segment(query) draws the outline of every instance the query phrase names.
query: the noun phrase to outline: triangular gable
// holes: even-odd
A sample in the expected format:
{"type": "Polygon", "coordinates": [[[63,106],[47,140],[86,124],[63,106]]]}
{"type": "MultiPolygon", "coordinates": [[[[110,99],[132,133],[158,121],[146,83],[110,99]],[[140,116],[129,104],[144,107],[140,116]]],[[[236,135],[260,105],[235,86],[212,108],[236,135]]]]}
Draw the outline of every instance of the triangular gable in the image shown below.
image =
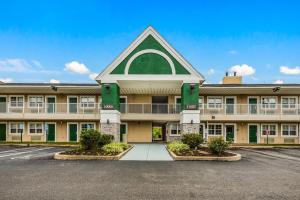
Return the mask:
{"type": "Polygon", "coordinates": [[[121,75],[123,74],[128,75],[134,74],[134,70],[130,67],[140,61],[137,59],[150,59],[155,60],[160,63],[160,67],[162,71],[165,69],[166,74],[179,75],[189,75],[194,77],[200,80],[204,80],[204,77],[196,70],[173,48],[169,44],[150,26],[126,49],[122,52],[120,56],[116,59],[105,69],[97,76],[96,80],[101,81],[102,78],[106,76],[121,75]],[[171,69],[169,70],[165,67],[166,63],[170,63],[171,69]],[[154,54],[160,55],[155,57],[154,54]],[[144,56],[145,58],[141,57],[144,56]]]}

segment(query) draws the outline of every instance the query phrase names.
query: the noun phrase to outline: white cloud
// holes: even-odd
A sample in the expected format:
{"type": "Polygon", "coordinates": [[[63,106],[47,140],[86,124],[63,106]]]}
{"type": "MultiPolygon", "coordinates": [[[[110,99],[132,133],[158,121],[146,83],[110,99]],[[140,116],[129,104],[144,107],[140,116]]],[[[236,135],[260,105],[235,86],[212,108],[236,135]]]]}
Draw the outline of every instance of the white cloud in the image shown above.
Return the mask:
{"type": "Polygon", "coordinates": [[[0,78],[0,82],[7,83],[13,82],[13,79],[11,78],[0,78]]]}
{"type": "Polygon", "coordinates": [[[64,70],[67,71],[68,71],[80,74],[89,74],[91,73],[89,69],[82,63],[80,63],[77,61],[73,61],[69,63],[64,64],[66,65],[65,66],[64,70]]]}
{"type": "Polygon", "coordinates": [[[207,75],[213,75],[215,72],[216,71],[212,68],[208,70],[207,75]]]}
{"type": "Polygon", "coordinates": [[[230,70],[232,72],[237,72],[237,75],[242,76],[246,76],[253,75],[255,73],[255,69],[253,67],[246,64],[241,64],[243,65],[236,65],[231,67],[230,70]]]}
{"type": "Polygon", "coordinates": [[[293,68],[291,68],[287,66],[280,66],[280,72],[284,74],[291,75],[299,75],[300,73],[300,67],[298,66],[297,66],[293,68]]]}
{"type": "Polygon", "coordinates": [[[95,78],[99,75],[96,73],[91,73],[89,76],[90,79],[95,80],[95,78]]]}
{"type": "Polygon", "coordinates": [[[52,79],[48,82],[52,83],[57,84],[55,83],[60,83],[60,81],[55,79],[52,79]]]}
{"type": "Polygon", "coordinates": [[[17,58],[15,59],[10,59],[0,60],[0,71],[3,72],[23,72],[30,69],[31,67],[30,63],[23,59],[19,59],[17,58]]]}
{"type": "Polygon", "coordinates": [[[231,50],[227,52],[229,53],[227,54],[235,55],[239,53],[235,50],[231,50]]]}
{"type": "Polygon", "coordinates": [[[277,80],[273,83],[276,84],[283,84],[285,82],[282,80],[277,80]]]}

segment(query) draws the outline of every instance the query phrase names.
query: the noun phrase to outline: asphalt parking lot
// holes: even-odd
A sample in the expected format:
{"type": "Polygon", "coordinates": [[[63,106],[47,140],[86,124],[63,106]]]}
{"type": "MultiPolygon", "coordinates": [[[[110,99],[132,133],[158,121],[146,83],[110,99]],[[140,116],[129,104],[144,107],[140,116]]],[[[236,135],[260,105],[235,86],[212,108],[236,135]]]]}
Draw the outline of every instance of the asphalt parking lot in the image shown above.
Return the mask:
{"type": "Polygon", "coordinates": [[[59,148],[44,148],[34,147],[18,149],[0,148],[0,199],[117,199],[265,199],[300,199],[300,149],[268,150],[257,150],[245,149],[236,151],[243,155],[243,159],[237,162],[187,161],[170,162],[128,161],[59,161],[51,159],[51,154],[63,150],[59,148]]]}

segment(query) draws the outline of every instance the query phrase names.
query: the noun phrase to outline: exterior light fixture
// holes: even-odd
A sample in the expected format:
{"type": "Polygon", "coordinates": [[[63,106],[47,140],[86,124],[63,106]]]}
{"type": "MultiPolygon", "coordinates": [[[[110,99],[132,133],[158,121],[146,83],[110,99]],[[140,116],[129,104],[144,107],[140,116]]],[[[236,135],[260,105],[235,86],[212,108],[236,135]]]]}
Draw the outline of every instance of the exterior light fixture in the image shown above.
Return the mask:
{"type": "Polygon", "coordinates": [[[192,95],[195,88],[195,84],[190,84],[190,95],[192,95]]]}
{"type": "Polygon", "coordinates": [[[104,84],[105,90],[107,94],[110,94],[110,85],[108,84],[104,84]]]}

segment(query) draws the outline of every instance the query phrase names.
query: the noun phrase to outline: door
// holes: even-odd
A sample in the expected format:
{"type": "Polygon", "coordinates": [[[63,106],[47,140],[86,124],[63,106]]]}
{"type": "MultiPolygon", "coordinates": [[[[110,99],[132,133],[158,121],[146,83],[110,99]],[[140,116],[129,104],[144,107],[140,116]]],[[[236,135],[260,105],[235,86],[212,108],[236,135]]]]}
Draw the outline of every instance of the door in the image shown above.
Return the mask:
{"type": "Polygon", "coordinates": [[[77,142],[77,135],[78,129],[77,124],[69,124],[69,141],[72,142],[77,142]]]}
{"type": "Polygon", "coordinates": [[[248,102],[249,106],[249,114],[257,114],[257,109],[258,107],[257,102],[258,104],[257,99],[257,98],[249,98],[248,102]]]}
{"type": "Polygon", "coordinates": [[[225,131],[226,137],[226,141],[233,141],[234,143],[235,132],[234,125],[225,125],[225,131]]]}
{"type": "Polygon", "coordinates": [[[236,99],[232,98],[228,98],[228,96],[225,100],[226,106],[226,114],[234,114],[234,107],[235,101],[234,100],[236,99]]]}
{"type": "Polygon", "coordinates": [[[120,112],[122,113],[126,113],[127,109],[126,110],[127,104],[127,98],[125,97],[120,97],[120,112]]]}
{"type": "Polygon", "coordinates": [[[6,141],[6,124],[0,124],[0,141],[6,141]]]}
{"type": "Polygon", "coordinates": [[[54,129],[56,129],[55,124],[46,124],[45,128],[46,126],[47,141],[52,142],[56,141],[55,140],[55,134],[56,130],[54,129]]]}
{"type": "Polygon", "coordinates": [[[249,143],[257,143],[257,132],[258,130],[257,125],[249,125],[249,143]]]}
{"type": "Polygon", "coordinates": [[[69,113],[77,113],[77,108],[78,98],[76,97],[69,97],[69,113]]]}
{"type": "Polygon", "coordinates": [[[56,103],[55,105],[56,101],[55,97],[47,97],[47,102],[46,100],[47,104],[47,113],[55,113],[56,107],[56,103]]]}
{"type": "Polygon", "coordinates": [[[6,113],[7,109],[6,101],[6,97],[0,97],[0,113],[6,113]]]}
{"type": "Polygon", "coordinates": [[[124,141],[125,137],[124,139],[126,132],[127,134],[127,124],[123,123],[120,125],[120,142],[124,142],[124,141]]]}

